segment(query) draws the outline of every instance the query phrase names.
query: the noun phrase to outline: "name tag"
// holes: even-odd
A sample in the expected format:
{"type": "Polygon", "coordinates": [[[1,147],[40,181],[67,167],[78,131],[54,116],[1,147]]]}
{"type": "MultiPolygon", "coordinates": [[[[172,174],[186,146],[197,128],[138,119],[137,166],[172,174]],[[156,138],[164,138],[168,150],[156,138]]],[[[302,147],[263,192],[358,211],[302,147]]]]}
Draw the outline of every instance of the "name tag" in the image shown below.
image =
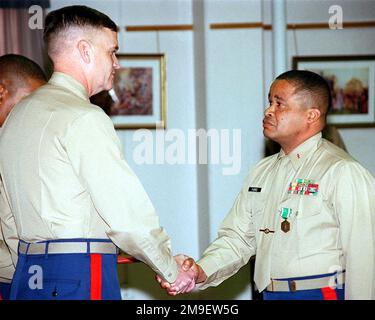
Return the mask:
{"type": "Polygon", "coordinates": [[[261,188],[259,187],[252,187],[250,186],[248,190],[250,192],[261,192],[261,188]]]}

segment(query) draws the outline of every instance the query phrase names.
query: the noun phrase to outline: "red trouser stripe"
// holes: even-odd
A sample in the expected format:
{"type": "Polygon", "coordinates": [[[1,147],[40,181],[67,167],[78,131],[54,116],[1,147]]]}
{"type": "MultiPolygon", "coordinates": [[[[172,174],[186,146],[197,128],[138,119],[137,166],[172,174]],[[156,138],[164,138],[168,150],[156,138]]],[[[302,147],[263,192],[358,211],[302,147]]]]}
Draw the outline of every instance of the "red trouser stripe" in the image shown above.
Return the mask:
{"type": "Polygon", "coordinates": [[[321,289],[323,296],[323,300],[338,300],[337,297],[337,295],[335,289],[328,287],[326,287],[321,289]]]}
{"type": "Polygon", "coordinates": [[[91,300],[101,300],[102,298],[102,256],[99,254],[90,254],[91,262],[91,292],[91,300]]]}

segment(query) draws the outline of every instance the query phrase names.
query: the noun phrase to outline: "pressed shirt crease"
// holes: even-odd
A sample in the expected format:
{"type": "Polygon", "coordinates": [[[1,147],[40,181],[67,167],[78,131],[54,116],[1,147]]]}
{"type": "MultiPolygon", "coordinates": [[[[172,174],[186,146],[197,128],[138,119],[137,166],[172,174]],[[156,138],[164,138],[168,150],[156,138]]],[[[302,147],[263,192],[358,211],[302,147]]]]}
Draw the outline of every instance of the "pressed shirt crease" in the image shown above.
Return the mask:
{"type": "Polygon", "coordinates": [[[178,272],[177,266],[171,254],[171,247],[168,235],[161,227],[154,208],[142,185],[123,157],[121,143],[115,132],[111,119],[97,106],[90,104],[86,91],[82,85],[70,76],[56,72],[52,77],[48,84],[38,89],[15,107],[9,116],[0,139],[0,172],[3,177],[9,200],[8,206],[14,208],[12,212],[20,239],[31,242],[54,239],[75,238],[109,238],[121,249],[137,259],[146,263],[166,280],[172,282],[176,279],[178,272]],[[13,164],[19,169],[10,174],[13,164]],[[27,118],[21,117],[27,108],[27,118]]]}
{"type": "Polygon", "coordinates": [[[269,284],[271,278],[278,279],[326,274],[346,270],[345,299],[375,299],[375,244],[374,240],[375,224],[375,178],[348,154],[323,138],[320,132],[304,142],[287,155],[282,150],[277,154],[261,160],[249,174],[237,199],[219,229],[219,236],[205,251],[199,263],[209,278],[200,288],[217,285],[236,272],[242,265],[246,264],[251,256],[256,255],[255,273],[254,279],[260,292],[269,284]],[[287,220],[290,224],[290,229],[287,233],[281,230],[281,223],[285,220],[281,215],[283,207],[291,213],[287,220]],[[304,183],[308,186],[307,193],[299,193],[293,188],[304,183]],[[286,168],[278,170],[278,162],[286,160],[286,168]],[[243,262],[238,266],[238,258],[242,254],[243,262]],[[264,232],[265,228],[275,232],[264,232]],[[245,242],[238,240],[244,238],[245,242]]]}

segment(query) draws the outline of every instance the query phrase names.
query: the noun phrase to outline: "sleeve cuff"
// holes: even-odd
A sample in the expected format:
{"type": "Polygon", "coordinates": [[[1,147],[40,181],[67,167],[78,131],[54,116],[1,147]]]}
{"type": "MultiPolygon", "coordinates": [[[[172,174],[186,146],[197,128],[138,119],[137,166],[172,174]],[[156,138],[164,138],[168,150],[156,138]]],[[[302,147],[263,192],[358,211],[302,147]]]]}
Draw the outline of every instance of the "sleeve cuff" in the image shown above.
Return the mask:
{"type": "Polygon", "coordinates": [[[214,274],[220,269],[215,262],[211,259],[203,257],[203,258],[196,262],[202,268],[205,273],[207,277],[206,281],[198,284],[196,286],[197,289],[202,290],[206,289],[206,288],[211,286],[215,283],[212,282],[216,279],[215,278],[214,274]]]}
{"type": "Polygon", "coordinates": [[[176,281],[178,276],[178,271],[177,267],[173,268],[172,266],[168,271],[161,274],[161,275],[167,282],[172,283],[176,281]]]}

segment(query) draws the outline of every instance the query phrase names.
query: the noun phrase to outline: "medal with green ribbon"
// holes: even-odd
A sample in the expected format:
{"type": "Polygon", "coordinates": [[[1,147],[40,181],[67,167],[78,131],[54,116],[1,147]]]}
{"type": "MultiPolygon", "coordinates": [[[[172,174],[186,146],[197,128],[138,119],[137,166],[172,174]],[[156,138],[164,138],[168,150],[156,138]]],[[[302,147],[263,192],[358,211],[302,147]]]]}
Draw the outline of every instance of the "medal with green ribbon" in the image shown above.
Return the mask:
{"type": "Polygon", "coordinates": [[[292,212],[292,209],[290,208],[284,208],[284,206],[281,210],[281,216],[284,220],[281,224],[281,230],[286,233],[289,231],[290,231],[290,224],[287,220],[290,216],[292,212]]]}

